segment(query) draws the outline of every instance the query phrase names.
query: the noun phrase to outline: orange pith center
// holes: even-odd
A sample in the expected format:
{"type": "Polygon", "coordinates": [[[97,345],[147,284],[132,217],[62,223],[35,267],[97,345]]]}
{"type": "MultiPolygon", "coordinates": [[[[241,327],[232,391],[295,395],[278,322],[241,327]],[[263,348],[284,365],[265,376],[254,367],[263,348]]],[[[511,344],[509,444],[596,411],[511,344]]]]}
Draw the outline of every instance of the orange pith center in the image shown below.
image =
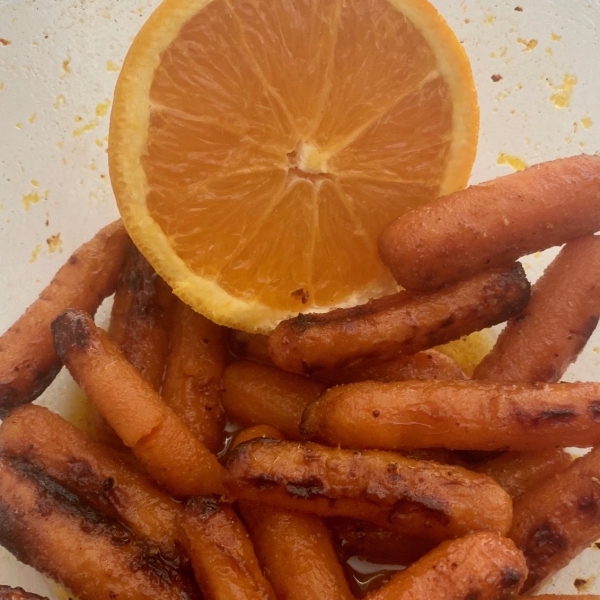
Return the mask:
{"type": "Polygon", "coordinates": [[[338,303],[356,291],[368,288],[388,290],[393,287],[392,279],[377,257],[376,240],[381,229],[396,216],[438,195],[448,157],[452,126],[452,102],[446,82],[438,72],[433,52],[412,23],[386,0],[214,0],[188,22],[162,56],[150,93],[151,111],[147,153],[141,159],[148,183],[148,208],[178,254],[193,272],[213,280],[236,297],[264,302],[277,309],[290,310],[338,303]]]}

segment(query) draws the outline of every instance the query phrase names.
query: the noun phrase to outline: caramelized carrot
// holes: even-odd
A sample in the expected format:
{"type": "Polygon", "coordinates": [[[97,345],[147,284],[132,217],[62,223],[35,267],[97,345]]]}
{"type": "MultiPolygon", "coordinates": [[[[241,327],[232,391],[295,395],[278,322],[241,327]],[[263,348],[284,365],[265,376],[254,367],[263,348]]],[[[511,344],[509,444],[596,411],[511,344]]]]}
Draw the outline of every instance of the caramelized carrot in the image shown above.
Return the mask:
{"type": "Polygon", "coordinates": [[[262,573],[250,539],[243,525],[230,505],[219,501],[211,496],[192,498],[187,503],[181,523],[182,537],[193,566],[197,581],[206,600],[277,600],[271,585],[262,573]]]}
{"type": "Polygon", "coordinates": [[[13,325],[0,338],[0,416],[17,405],[32,401],[40,395],[52,381],[62,366],[54,351],[49,325],[59,313],[70,307],[81,309],[93,314],[103,300],[114,291],[128,241],[127,235],[121,222],[117,221],[105,227],[91,240],[80,247],[58,271],[51,282],[41,293],[39,297],[13,325]]]}
{"type": "Polygon", "coordinates": [[[366,596],[365,600],[437,600],[483,598],[487,600],[505,600],[512,597],[520,588],[527,574],[527,570],[524,558],[511,541],[496,533],[483,531],[468,535],[460,539],[443,543],[405,570],[394,575],[388,583],[366,596]]]}
{"type": "Polygon", "coordinates": [[[532,450],[553,447],[579,446],[584,447],[600,442],[600,382],[547,384],[512,384],[477,381],[414,381],[389,383],[361,382],[332,388],[305,409],[300,430],[305,438],[346,447],[393,450],[432,447],[441,447],[456,450],[532,450]]]}
{"type": "Polygon", "coordinates": [[[99,516],[54,483],[38,473],[29,473],[24,465],[0,455],[0,542],[20,560],[52,578],[84,600],[97,600],[101,598],[117,598],[121,600],[180,600],[184,598],[199,600],[200,594],[188,576],[160,557],[153,545],[139,540],[128,530],[116,522],[99,516]]]}
{"type": "Polygon", "coordinates": [[[301,374],[352,367],[362,364],[374,364],[413,354],[503,321],[521,310],[529,298],[529,285],[521,266],[516,264],[512,268],[492,270],[433,293],[414,294],[405,291],[352,308],[334,310],[328,313],[302,315],[279,324],[269,336],[269,351],[274,362],[283,369],[301,374]]]}
{"type": "Polygon", "coordinates": [[[94,443],[84,434],[61,417],[45,408],[33,404],[14,409],[0,424],[0,451],[4,454],[22,459],[45,473],[88,504],[97,512],[122,521],[137,535],[151,540],[160,547],[164,555],[181,556],[176,531],[176,522],[181,510],[180,505],[156,487],[144,476],[117,460],[101,445],[94,443]]]}
{"type": "Polygon", "coordinates": [[[273,363],[269,355],[268,344],[268,336],[263,334],[253,334],[233,329],[229,329],[227,334],[228,346],[232,354],[237,358],[273,365],[273,363]]]}
{"type": "Polygon", "coordinates": [[[588,236],[566,244],[538,281],[533,287],[530,301],[521,313],[511,318],[499,337],[493,349],[476,368],[473,375],[474,379],[512,382],[557,382],[582,350],[597,325],[600,315],[600,236],[588,236]]]}
{"type": "Polygon", "coordinates": [[[300,439],[299,426],[303,411],[307,405],[316,400],[325,389],[324,385],[299,375],[283,371],[278,368],[250,361],[238,361],[228,365],[225,369],[222,381],[222,399],[223,405],[230,419],[244,426],[263,424],[271,425],[280,430],[287,439],[300,439]]]}
{"type": "Polygon", "coordinates": [[[8,586],[0,585],[0,600],[48,600],[48,598],[44,597],[28,592],[23,589],[19,587],[15,588],[8,586]]]}
{"type": "Polygon", "coordinates": [[[225,416],[220,399],[220,383],[226,359],[225,330],[194,311],[178,299],[175,309],[165,376],[162,392],[163,399],[207,448],[214,452],[220,447],[223,428],[225,423],[225,416]]]}
{"type": "Polygon", "coordinates": [[[522,256],[570,241],[600,230],[600,157],[582,155],[547,162],[437,199],[403,215],[385,228],[379,239],[379,251],[382,259],[391,270],[399,284],[409,290],[430,290],[471,277],[485,269],[507,266],[522,256]]]}
{"type": "Polygon", "coordinates": [[[523,591],[532,589],[543,582],[547,577],[566,565],[580,552],[600,537],[600,445],[586,455],[577,459],[565,470],[521,495],[514,504],[514,515],[513,524],[508,535],[523,552],[527,560],[529,575],[523,591]]]}
{"type": "Polygon", "coordinates": [[[66,310],[52,323],[52,330],[56,351],[76,380],[105,419],[144,466],[150,475],[171,493],[180,496],[198,495],[209,492],[221,492],[223,469],[213,454],[203,445],[115,347],[104,332],[97,327],[88,315],[80,311],[66,310]]]}
{"type": "Polygon", "coordinates": [[[459,467],[412,460],[391,452],[365,451],[361,452],[308,444],[262,439],[254,439],[235,447],[229,458],[225,486],[232,497],[264,504],[281,509],[313,513],[322,516],[342,516],[367,520],[389,529],[437,541],[480,529],[507,531],[511,521],[512,512],[510,498],[496,483],[484,475],[476,474],[459,467]]]}

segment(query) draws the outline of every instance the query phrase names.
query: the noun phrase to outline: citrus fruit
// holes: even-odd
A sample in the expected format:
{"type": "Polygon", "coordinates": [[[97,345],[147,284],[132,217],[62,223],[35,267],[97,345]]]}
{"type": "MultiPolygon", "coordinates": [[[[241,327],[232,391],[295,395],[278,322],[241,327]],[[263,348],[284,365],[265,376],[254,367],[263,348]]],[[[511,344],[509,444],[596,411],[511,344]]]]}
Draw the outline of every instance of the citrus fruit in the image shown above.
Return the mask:
{"type": "Polygon", "coordinates": [[[466,185],[474,157],[478,131],[478,109],[472,76],[465,52],[445,21],[426,0],[166,0],[153,14],[133,42],[118,80],[111,120],[109,150],[111,180],[121,215],[133,240],[155,268],[182,299],[214,321],[251,332],[267,331],[289,315],[353,305],[398,289],[377,255],[376,240],[382,228],[396,217],[422,203],[466,185]]]}

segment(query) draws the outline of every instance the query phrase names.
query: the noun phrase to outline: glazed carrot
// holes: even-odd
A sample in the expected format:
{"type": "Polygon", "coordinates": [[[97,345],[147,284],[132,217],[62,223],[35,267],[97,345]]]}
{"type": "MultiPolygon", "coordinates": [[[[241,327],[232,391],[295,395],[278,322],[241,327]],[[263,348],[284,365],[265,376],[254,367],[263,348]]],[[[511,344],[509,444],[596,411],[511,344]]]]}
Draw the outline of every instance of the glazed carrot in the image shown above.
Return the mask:
{"type": "Polygon", "coordinates": [[[132,243],[128,249],[124,265],[117,284],[108,333],[111,340],[127,359],[150,384],[155,390],[159,391],[163,377],[165,360],[168,348],[173,306],[176,299],[171,290],[132,243]]]}
{"type": "Polygon", "coordinates": [[[317,372],[314,377],[318,380],[331,385],[365,381],[382,381],[386,382],[412,380],[457,380],[466,379],[466,375],[453,359],[433,349],[420,352],[413,355],[399,358],[381,364],[343,369],[335,371],[327,371],[317,372]]]}
{"type": "MultiPolygon", "coordinates": [[[[239,501],[238,505],[245,523],[249,530],[259,560],[273,587],[278,598],[285,598],[289,600],[304,600],[308,598],[318,598],[322,600],[352,600],[353,598],[336,555],[329,530],[321,518],[316,516],[293,511],[279,510],[270,506],[266,511],[263,506],[249,502],[239,501]]],[[[281,439],[281,434],[271,426],[256,426],[240,431],[234,442],[234,447],[246,441],[260,437],[266,437],[272,439],[281,439]]]]}
{"type": "Polygon", "coordinates": [[[544,384],[512,384],[478,381],[416,381],[412,382],[362,382],[332,388],[305,409],[301,426],[304,438],[347,447],[392,450],[431,447],[441,447],[456,450],[533,450],[554,447],[576,446],[585,447],[600,442],[600,382],[544,384]]]}
{"type": "Polygon", "coordinates": [[[61,364],[53,349],[50,325],[54,318],[65,309],[70,307],[82,309],[93,315],[102,301],[114,291],[119,271],[121,267],[128,238],[122,223],[118,221],[105,227],[91,240],[80,247],[58,271],[51,282],[42,292],[39,297],[13,325],[0,338],[0,416],[17,405],[32,401],[40,395],[51,382],[61,368],[61,364]]]}
{"type": "Polygon", "coordinates": [[[273,363],[269,355],[268,346],[268,336],[261,334],[253,334],[233,329],[229,329],[227,334],[228,346],[231,352],[236,358],[249,360],[272,365],[273,363]]]}
{"type": "Polygon", "coordinates": [[[19,587],[15,588],[8,586],[0,585],[0,600],[48,600],[48,598],[37,595],[26,591],[19,587]]]}
{"type": "Polygon", "coordinates": [[[535,381],[554,382],[559,381],[569,365],[576,359],[594,330],[600,317],[600,236],[588,236],[566,244],[538,281],[533,287],[530,301],[521,313],[511,318],[491,351],[475,369],[473,378],[496,381],[531,382],[535,381]]]}
{"type": "Polygon", "coordinates": [[[101,598],[117,598],[121,600],[180,600],[184,598],[199,600],[200,595],[193,581],[167,561],[163,561],[152,545],[135,538],[131,532],[116,522],[99,516],[50,480],[43,479],[43,475],[27,473],[21,463],[16,463],[0,455],[0,543],[16,555],[18,559],[52,578],[83,600],[97,600],[101,598]]]}
{"type": "Polygon", "coordinates": [[[379,527],[366,521],[337,517],[332,517],[325,520],[331,532],[339,553],[346,558],[357,556],[362,559],[377,564],[388,564],[408,566],[433,549],[436,544],[429,540],[408,536],[379,527]]]}
{"type": "Polygon", "coordinates": [[[164,555],[181,556],[176,531],[176,521],[181,511],[180,505],[156,487],[144,476],[115,459],[104,447],[91,441],[88,437],[61,417],[45,408],[33,404],[14,409],[0,424],[0,451],[7,455],[20,458],[45,473],[88,504],[99,513],[122,521],[127,524],[136,535],[151,540],[160,547],[164,555]]]}
{"type": "Polygon", "coordinates": [[[356,365],[383,362],[428,349],[505,320],[522,309],[529,297],[529,286],[521,265],[515,265],[511,268],[492,270],[471,279],[432,293],[416,294],[404,292],[381,298],[353,308],[335,310],[328,313],[302,315],[279,324],[269,336],[269,351],[274,362],[283,369],[298,373],[306,373],[352,367],[356,365]]]}
{"type": "Polygon", "coordinates": [[[550,448],[534,452],[505,452],[497,457],[479,464],[471,468],[476,471],[487,475],[496,481],[513,499],[540,483],[565,470],[572,464],[572,457],[561,448],[550,448]]]}
{"type": "Polygon", "coordinates": [[[225,416],[220,399],[220,383],[226,359],[225,330],[194,311],[178,299],[175,308],[166,370],[162,393],[163,399],[183,421],[200,441],[213,452],[220,447],[222,433],[225,422],[225,416]]]}
{"type": "Polygon", "coordinates": [[[221,383],[223,405],[230,419],[244,426],[263,424],[272,425],[281,431],[287,439],[300,439],[299,425],[302,413],[306,406],[318,398],[325,389],[324,385],[299,375],[283,371],[278,368],[250,361],[238,361],[228,365],[225,369],[221,383]]]}
{"type": "Polygon", "coordinates": [[[106,333],[99,329],[88,315],[80,311],[66,310],[51,324],[56,352],[97,409],[145,467],[149,474],[167,490],[174,495],[185,496],[221,491],[223,470],[216,458],[192,433],[110,341],[106,333]]]}
{"type": "Polygon", "coordinates": [[[410,290],[430,290],[468,278],[485,269],[507,266],[522,256],[570,241],[600,230],[600,157],[582,155],[547,162],[437,199],[403,215],[385,228],[379,239],[380,257],[391,270],[400,285],[410,290]]]}
{"type": "Polygon", "coordinates": [[[487,477],[458,467],[408,459],[395,453],[374,451],[354,451],[311,444],[261,439],[253,439],[236,447],[230,455],[225,480],[226,489],[232,497],[255,502],[282,509],[314,513],[320,516],[345,516],[370,521],[389,529],[437,541],[480,529],[507,531],[511,521],[511,502],[509,497],[497,484],[487,477]]]}
{"type": "Polygon", "coordinates": [[[267,581],[262,572],[247,532],[231,506],[211,496],[205,496],[188,500],[181,523],[182,537],[187,551],[190,557],[196,578],[206,600],[277,600],[271,584],[267,581]]]}
{"type": "Polygon", "coordinates": [[[394,575],[388,583],[366,596],[364,600],[437,600],[483,598],[487,600],[505,600],[512,597],[520,588],[527,574],[527,570],[524,558],[511,541],[502,537],[496,533],[483,531],[468,535],[458,540],[445,542],[406,569],[394,575]]]}
{"type": "Polygon", "coordinates": [[[529,575],[523,591],[533,589],[548,577],[566,565],[580,552],[600,537],[600,445],[584,456],[575,460],[566,470],[520,496],[514,504],[514,518],[512,527],[508,535],[523,552],[527,560],[529,575]]]}

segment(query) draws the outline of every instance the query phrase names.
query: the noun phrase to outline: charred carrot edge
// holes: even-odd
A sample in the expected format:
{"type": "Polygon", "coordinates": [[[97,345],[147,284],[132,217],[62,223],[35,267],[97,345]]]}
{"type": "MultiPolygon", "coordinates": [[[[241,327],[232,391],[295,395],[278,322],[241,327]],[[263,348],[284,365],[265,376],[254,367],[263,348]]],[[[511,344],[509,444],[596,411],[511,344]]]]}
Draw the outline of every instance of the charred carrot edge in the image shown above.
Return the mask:
{"type": "Polygon", "coordinates": [[[511,541],[502,537],[496,533],[483,531],[468,535],[460,539],[443,543],[405,570],[394,575],[388,583],[366,596],[364,600],[395,600],[399,598],[403,600],[445,600],[449,598],[485,598],[491,600],[502,600],[512,597],[520,588],[527,574],[527,570],[524,558],[511,541]]]}
{"type": "Polygon", "coordinates": [[[600,382],[547,384],[512,384],[477,381],[417,381],[388,383],[364,382],[332,388],[305,409],[300,430],[305,438],[346,447],[383,449],[387,450],[440,447],[456,450],[514,450],[531,451],[550,447],[587,446],[600,442],[600,382]]]}
{"type": "Polygon", "coordinates": [[[26,311],[0,338],[0,416],[4,416],[8,410],[18,405],[32,401],[40,395],[52,381],[60,369],[60,361],[54,352],[50,330],[50,324],[59,313],[70,307],[81,309],[93,314],[104,298],[110,295],[114,290],[129,239],[121,222],[117,221],[105,227],[91,240],[80,247],[59,270],[50,283],[42,292],[39,297],[26,311]]]}
{"type": "Polygon", "coordinates": [[[466,375],[453,359],[433,349],[429,349],[410,356],[402,357],[376,365],[365,366],[329,371],[316,372],[314,378],[329,385],[336,385],[370,380],[387,382],[411,380],[466,380],[466,375]]]}
{"type": "Polygon", "coordinates": [[[264,439],[253,439],[236,447],[229,457],[225,485],[227,491],[232,498],[266,504],[281,509],[313,513],[322,516],[342,516],[367,520],[389,529],[436,541],[462,535],[473,530],[486,529],[506,532],[511,524],[512,508],[509,496],[490,478],[458,467],[408,459],[395,453],[372,451],[361,452],[321,446],[317,444],[289,442],[264,439]],[[485,511],[479,510],[482,503],[487,507],[485,511]]]}
{"type": "Polygon", "coordinates": [[[472,467],[475,471],[483,473],[495,480],[514,499],[538,484],[565,470],[571,465],[572,461],[571,455],[561,448],[551,448],[534,452],[505,452],[497,457],[472,467]]]}
{"type": "Polygon", "coordinates": [[[174,311],[167,364],[162,391],[162,396],[165,401],[203,444],[213,452],[220,447],[223,428],[225,424],[225,417],[220,398],[220,382],[225,366],[226,357],[225,330],[194,311],[178,299],[174,311]]]}
{"type": "Polygon", "coordinates": [[[4,585],[0,585],[0,600],[48,600],[48,598],[35,594],[26,591],[20,587],[12,587],[4,585]]]}
{"type": "Polygon", "coordinates": [[[55,347],[57,353],[74,378],[109,424],[145,467],[149,474],[169,492],[179,496],[200,495],[204,493],[219,493],[222,489],[223,469],[213,454],[203,445],[115,347],[104,332],[96,326],[90,316],[81,311],[68,310],[59,315],[52,324],[55,347]]]}
{"type": "Polygon", "coordinates": [[[567,243],[533,287],[530,302],[520,314],[511,318],[499,336],[493,349],[476,368],[473,375],[474,379],[512,382],[557,382],[584,347],[597,325],[600,313],[600,236],[589,236],[567,243]]]}
{"type": "Polygon", "coordinates": [[[379,239],[380,257],[391,270],[399,284],[409,290],[429,290],[470,277],[485,269],[508,265],[522,256],[564,243],[600,231],[600,157],[582,155],[539,164],[528,169],[453,193],[403,215],[384,229],[379,239]]]}
{"type": "Polygon", "coordinates": [[[404,292],[378,299],[357,307],[346,309],[337,309],[328,313],[302,315],[279,324],[269,336],[269,352],[274,362],[282,369],[302,374],[380,363],[419,352],[459,338],[464,335],[504,321],[521,310],[529,299],[529,285],[521,265],[515,264],[512,268],[495,269],[435,292],[419,294],[404,292]]]}
{"type": "Polygon", "coordinates": [[[251,541],[245,528],[230,505],[219,501],[212,495],[190,499],[186,505],[180,525],[185,546],[190,557],[196,578],[206,600],[229,600],[236,598],[247,600],[276,600],[276,596],[270,584],[263,575],[251,541]]]}
{"type": "Polygon", "coordinates": [[[278,368],[250,361],[238,361],[230,364],[225,368],[221,384],[223,405],[230,419],[244,426],[263,424],[271,425],[280,430],[287,439],[300,440],[299,424],[305,407],[318,398],[326,387],[322,384],[299,375],[283,371],[278,368]]]}
{"type": "Polygon", "coordinates": [[[168,349],[173,306],[176,298],[165,282],[161,278],[132,243],[129,248],[117,283],[108,332],[110,339],[127,359],[150,384],[158,392],[163,379],[165,361],[168,349]]]}
{"type": "Polygon", "coordinates": [[[155,547],[138,539],[128,530],[116,522],[99,516],[72,496],[41,474],[28,472],[23,464],[0,455],[0,519],[3,525],[0,529],[0,542],[21,561],[26,563],[60,583],[83,600],[93,600],[101,597],[123,600],[180,600],[183,596],[198,600],[200,596],[193,581],[156,554],[155,547]]]}
{"type": "Polygon", "coordinates": [[[508,535],[523,552],[527,560],[529,575],[523,590],[534,590],[544,579],[564,566],[583,549],[600,537],[600,445],[584,456],[577,459],[565,470],[520,496],[514,504],[514,521],[508,535]]]}
{"type": "Polygon", "coordinates": [[[268,336],[263,334],[253,334],[233,329],[227,329],[227,343],[231,354],[239,360],[250,360],[265,364],[274,365],[269,355],[268,344],[268,336]]]}
{"type": "Polygon", "coordinates": [[[97,512],[125,522],[136,535],[149,539],[161,547],[163,554],[175,556],[181,555],[176,530],[176,523],[181,511],[180,505],[156,487],[144,476],[115,459],[104,447],[91,441],[86,435],[58,415],[43,407],[28,405],[14,409],[0,424],[0,451],[5,454],[22,459],[45,473],[71,492],[86,502],[97,512]]]}

